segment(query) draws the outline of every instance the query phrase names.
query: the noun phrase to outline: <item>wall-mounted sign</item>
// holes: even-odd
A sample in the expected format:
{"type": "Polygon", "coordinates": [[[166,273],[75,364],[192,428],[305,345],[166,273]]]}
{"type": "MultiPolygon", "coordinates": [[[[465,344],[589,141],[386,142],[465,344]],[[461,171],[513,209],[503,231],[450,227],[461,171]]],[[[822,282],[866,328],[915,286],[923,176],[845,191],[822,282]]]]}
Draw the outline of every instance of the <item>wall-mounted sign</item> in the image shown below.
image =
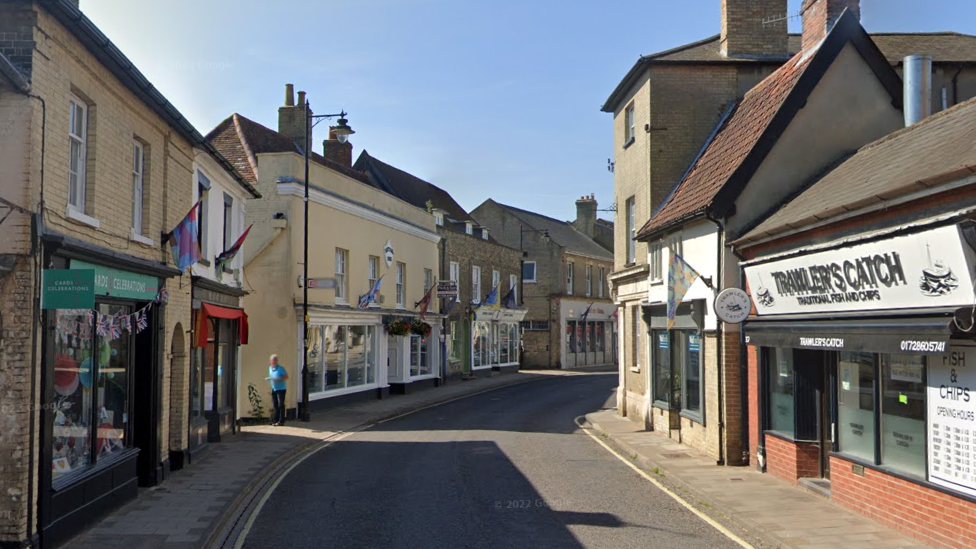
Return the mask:
{"type": "Polygon", "coordinates": [[[972,496],[976,496],[976,347],[966,346],[952,346],[946,355],[930,357],[927,363],[927,404],[928,472],[930,482],[972,496]]]}
{"type": "Polygon", "coordinates": [[[957,226],[947,226],[915,234],[747,267],[746,274],[759,315],[818,312],[855,311],[958,306],[971,305],[974,300],[973,282],[970,273],[974,252],[967,247],[957,226]]]}
{"type": "Polygon", "coordinates": [[[158,278],[154,277],[106,267],[72,259],[70,266],[71,270],[95,270],[95,295],[101,295],[143,301],[151,301],[156,298],[159,288],[158,278]]]}
{"type": "Polygon", "coordinates": [[[390,240],[388,240],[384,247],[384,255],[386,263],[388,268],[392,267],[394,259],[394,249],[392,244],[390,240]]]}
{"type": "Polygon", "coordinates": [[[95,270],[79,270],[46,269],[42,271],[42,284],[41,305],[42,309],[93,309],[95,292],[95,270]]]}
{"type": "Polygon", "coordinates": [[[742,323],[747,318],[751,311],[751,300],[748,294],[744,290],[737,288],[727,288],[718,294],[714,302],[714,310],[717,317],[723,322],[735,324],[742,323]]]}
{"type": "Polygon", "coordinates": [[[452,298],[458,296],[458,283],[455,281],[442,281],[437,283],[437,296],[440,298],[452,298]]]}

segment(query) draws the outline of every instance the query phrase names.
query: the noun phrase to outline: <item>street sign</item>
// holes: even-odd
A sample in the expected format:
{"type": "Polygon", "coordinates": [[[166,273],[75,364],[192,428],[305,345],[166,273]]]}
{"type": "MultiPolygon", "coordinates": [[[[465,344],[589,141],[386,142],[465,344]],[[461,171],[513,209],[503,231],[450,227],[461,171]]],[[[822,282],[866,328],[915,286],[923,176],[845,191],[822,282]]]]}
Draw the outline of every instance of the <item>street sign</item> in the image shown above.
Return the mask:
{"type": "Polygon", "coordinates": [[[737,288],[727,288],[718,294],[714,302],[714,310],[717,317],[724,322],[728,323],[737,324],[741,323],[746,320],[751,311],[751,299],[747,293],[741,289],[737,288]]]}
{"type": "MultiPolygon", "coordinates": [[[[337,286],[337,279],[333,278],[309,278],[307,287],[310,289],[335,289],[337,286]]],[[[299,287],[302,287],[303,277],[299,276],[298,281],[299,287]]]]}
{"type": "Polygon", "coordinates": [[[95,270],[87,269],[47,269],[42,272],[42,284],[41,307],[45,309],[94,309],[95,283],[95,270]]]}
{"type": "Polygon", "coordinates": [[[458,296],[458,285],[456,281],[442,281],[437,284],[437,296],[440,298],[450,298],[458,296]]]}

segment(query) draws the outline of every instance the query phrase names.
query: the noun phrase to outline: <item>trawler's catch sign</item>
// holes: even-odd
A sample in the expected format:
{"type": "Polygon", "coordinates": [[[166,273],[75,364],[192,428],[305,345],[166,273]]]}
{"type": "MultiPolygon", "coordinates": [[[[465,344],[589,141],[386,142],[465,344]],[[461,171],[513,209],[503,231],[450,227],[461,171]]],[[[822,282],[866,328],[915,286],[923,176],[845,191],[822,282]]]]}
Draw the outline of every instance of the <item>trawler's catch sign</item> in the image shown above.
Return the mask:
{"type": "Polygon", "coordinates": [[[966,248],[957,226],[948,226],[916,234],[748,267],[746,273],[759,315],[766,315],[805,312],[825,312],[971,305],[973,301],[973,287],[968,266],[972,264],[966,255],[974,253],[966,248]]]}

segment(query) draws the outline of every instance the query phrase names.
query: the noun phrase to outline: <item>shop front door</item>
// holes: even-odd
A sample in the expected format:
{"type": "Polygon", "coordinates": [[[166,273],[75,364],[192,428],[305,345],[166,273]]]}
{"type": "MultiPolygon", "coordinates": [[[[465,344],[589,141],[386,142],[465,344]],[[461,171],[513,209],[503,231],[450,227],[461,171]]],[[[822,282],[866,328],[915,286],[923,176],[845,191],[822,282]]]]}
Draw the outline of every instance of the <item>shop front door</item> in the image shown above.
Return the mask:
{"type": "Polygon", "coordinates": [[[797,349],[794,354],[796,379],[797,431],[797,439],[818,446],[818,466],[820,478],[829,479],[829,454],[832,449],[832,406],[828,389],[831,385],[832,375],[829,360],[830,353],[818,350],[797,349]]]}

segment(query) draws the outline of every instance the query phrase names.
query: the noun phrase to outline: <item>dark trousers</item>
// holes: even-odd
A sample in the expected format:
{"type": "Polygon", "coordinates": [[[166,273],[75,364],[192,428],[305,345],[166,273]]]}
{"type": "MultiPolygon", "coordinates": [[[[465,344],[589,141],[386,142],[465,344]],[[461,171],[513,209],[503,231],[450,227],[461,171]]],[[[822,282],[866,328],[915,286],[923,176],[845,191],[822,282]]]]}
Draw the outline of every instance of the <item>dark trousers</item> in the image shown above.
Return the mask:
{"type": "Polygon", "coordinates": [[[272,390],[273,411],[272,422],[277,423],[284,424],[285,420],[285,400],[286,390],[272,390]]]}

